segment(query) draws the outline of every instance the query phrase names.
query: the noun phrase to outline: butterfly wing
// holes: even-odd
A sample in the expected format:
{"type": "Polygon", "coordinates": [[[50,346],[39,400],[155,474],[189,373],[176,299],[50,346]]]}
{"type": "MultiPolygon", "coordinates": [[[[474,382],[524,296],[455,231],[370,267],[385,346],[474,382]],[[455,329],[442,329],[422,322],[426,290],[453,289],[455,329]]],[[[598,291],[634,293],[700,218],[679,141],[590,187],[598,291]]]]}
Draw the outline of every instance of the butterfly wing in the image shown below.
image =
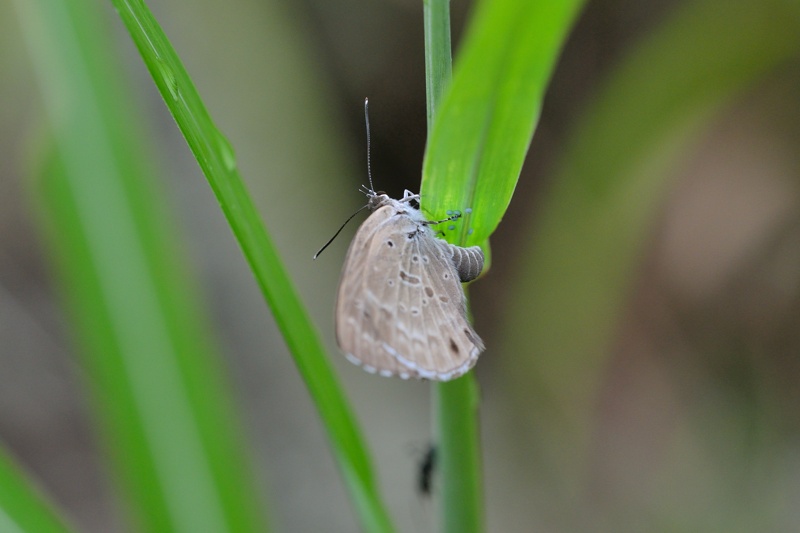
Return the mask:
{"type": "Polygon", "coordinates": [[[349,360],[362,366],[365,370],[387,376],[413,377],[444,381],[460,376],[472,367],[483,348],[483,344],[467,320],[464,293],[459,281],[474,278],[482,269],[483,257],[479,247],[467,249],[456,247],[436,238],[427,226],[389,205],[377,209],[360,227],[352,243],[346,259],[338,293],[336,319],[337,341],[349,360]]]}
{"type": "Polygon", "coordinates": [[[393,223],[388,228],[389,220],[395,213],[391,207],[385,206],[374,211],[359,228],[350,246],[344,263],[338,291],[335,317],[337,343],[350,362],[363,367],[366,371],[386,376],[419,377],[416,373],[405,367],[389,352],[383,348],[384,337],[395,318],[399,287],[394,281],[398,275],[400,260],[400,247],[402,243],[397,237],[393,223]]]}
{"type": "MultiPolygon", "coordinates": [[[[434,237],[430,229],[424,226],[427,236],[412,240],[409,247],[410,258],[405,262],[410,271],[409,280],[401,273],[401,302],[410,302],[408,309],[399,308],[399,315],[394,327],[394,343],[387,341],[394,350],[394,354],[402,364],[415,370],[421,378],[443,381],[453,379],[463,374],[471,368],[484,348],[483,343],[467,320],[466,303],[459,272],[453,260],[455,250],[465,250],[449,244],[434,237]]],[[[482,263],[480,248],[474,247],[469,255],[479,254],[482,263]]]]}

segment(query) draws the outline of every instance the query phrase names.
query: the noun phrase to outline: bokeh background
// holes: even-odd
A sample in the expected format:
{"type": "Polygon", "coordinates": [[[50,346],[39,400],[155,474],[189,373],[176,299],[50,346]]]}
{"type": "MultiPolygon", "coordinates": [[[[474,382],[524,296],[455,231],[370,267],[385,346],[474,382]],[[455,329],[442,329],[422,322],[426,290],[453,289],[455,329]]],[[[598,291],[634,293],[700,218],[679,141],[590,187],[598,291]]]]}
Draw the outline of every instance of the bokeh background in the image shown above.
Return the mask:
{"type": "MultiPolygon", "coordinates": [[[[557,66],[529,155],[507,216],[492,239],[492,271],[469,289],[476,327],[489,347],[476,368],[480,386],[488,531],[800,530],[800,200],[798,177],[800,126],[800,63],[785,60],[718,109],[674,165],[630,277],[621,313],[612,317],[615,333],[594,373],[591,401],[576,411],[536,392],[537,381],[516,375],[536,368],[537,352],[524,350],[527,331],[506,328],[527,308],[515,299],[526,272],[523,251],[535,237],[537,215],[547,202],[557,164],[582,114],[616,65],[687,1],[599,0],[587,3],[557,66]]],[[[400,531],[431,531],[435,522],[435,502],[417,493],[417,469],[432,438],[430,384],[375,378],[345,362],[334,347],[332,309],[340,266],[356,224],[352,224],[316,262],[310,256],[364,200],[356,190],[366,179],[362,100],[370,96],[374,185],[395,195],[418,189],[426,133],[422,2],[407,0],[268,1],[160,0],[148,3],[180,55],[215,120],[235,148],[241,172],[330,352],[366,435],[390,510],[400,531]]],[[[124,532],[120,505],[115,502],[84,394],[85,381],[34,217],[27,182],[29,146],[41,125],[41,104],[12,3],[0,4],[0,415],[0,438],[83,532],[124,532]]],[[[164,194],[171,208],[228,367],[258,476],[278,531],[355,531],[357,527],[315,412],[265,304],[211,192],[110,4],[98,2],[116,38],[117,50],[149,126],[164,194]]],[[[470,3],[452,2],[455,54],[470,3]]]]}

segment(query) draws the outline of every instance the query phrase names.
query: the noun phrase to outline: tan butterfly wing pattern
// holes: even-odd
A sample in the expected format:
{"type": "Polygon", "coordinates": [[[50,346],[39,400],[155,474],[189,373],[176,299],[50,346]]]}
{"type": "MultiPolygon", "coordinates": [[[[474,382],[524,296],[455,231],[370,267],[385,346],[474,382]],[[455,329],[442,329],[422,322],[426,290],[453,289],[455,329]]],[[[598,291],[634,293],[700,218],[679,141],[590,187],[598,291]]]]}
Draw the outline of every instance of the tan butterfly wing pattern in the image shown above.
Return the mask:
{"type": "Polygon", "coordinates": [[[485,346],[466,319],[466,303],[461,283],[476,278],[483,268],[483,253],[479,247],[461,248],[437,238],[425,222],[421,213],[405,202],[372,193],[369,204],[374,211],[358,230],[347,254],[339,287],[336,311],[336,334],[338,344],[349,360],[369,372],[383,375],[446,381],[462,375],[474,365],[485,346]]]}

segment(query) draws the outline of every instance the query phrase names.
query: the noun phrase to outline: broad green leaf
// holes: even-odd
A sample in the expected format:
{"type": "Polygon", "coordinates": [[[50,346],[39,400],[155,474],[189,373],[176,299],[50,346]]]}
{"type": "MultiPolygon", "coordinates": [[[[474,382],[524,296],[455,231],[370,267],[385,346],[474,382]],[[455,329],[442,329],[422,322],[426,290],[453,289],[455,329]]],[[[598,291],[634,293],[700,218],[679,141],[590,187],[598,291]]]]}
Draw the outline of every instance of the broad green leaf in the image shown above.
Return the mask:
{"type": "Polygon", "coordinates": [[[443,219],[448,211],[461,211],[462,218],[452,223],[456,230],[444,233],[451,242],[468,245],[484,244],[498,225],[510,201],[539,116],[543,97],[554,66],[573,21],[583,2],[576,0],[556,2],[521,0],[481,1],[477,6],[457,59],[451,87],[437,113],[428,140],[421,193],[423,210],[433,219],[443,219]]]}
{"type": "MultiPolygon", "coordinates": [[[[435,440],[435,455],[440,475],[440,531],[463,533],[483,531],[484,519],[480,448],[479,419],[479,409],[480,397],[474,375],[470,373],[452,382],[434,384],[434,411],[436,423],[435,440]]],[[[424,2],[427,112],[429,133],[452,75],[452,67],[449,0],[432,0],[424,2]]]]}
{"type": "MultiPolygon", "coordinates": [[[[582,1],[557,3],[506,0],[481,2],[471,20],[452,83],[448,92],[450,53],[447,2],[432,0],[425,3],[426,58],[429,134],[425,163],[423,167],[422,206],[431,219],[441,219],[455,212],[461,212],[461,219],[447,224],[443,229],[448,240],[462,245],[482,244],[490,264],[487,240],[500,221],[511,199],[539,114],[544,93],[559,52],[582,1]]],[[[441,531],[451,533],[479,532],[484,529],[478,416],[479,394],[473,375],[469,374],[453,382],[437,384],[436,409],[442,485],[441,531]]]]}

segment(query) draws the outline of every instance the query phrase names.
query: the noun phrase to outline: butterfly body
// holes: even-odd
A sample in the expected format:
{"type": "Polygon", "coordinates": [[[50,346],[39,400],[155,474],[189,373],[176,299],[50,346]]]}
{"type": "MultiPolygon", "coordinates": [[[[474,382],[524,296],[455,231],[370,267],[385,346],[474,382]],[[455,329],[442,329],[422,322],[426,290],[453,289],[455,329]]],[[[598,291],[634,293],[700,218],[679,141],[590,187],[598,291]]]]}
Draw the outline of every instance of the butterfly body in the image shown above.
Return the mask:
{"type": "Polygon", "coordinates": [[[338,291],[336,313],[336,335],[338,344],[349,360],[370,372],[382,375],[447,381],[463,374],[473,366],[484,347],[482,342],[467,320],[465,295],[460,284],[478,277],[483,267],[483,253],[479,247],[462,248],[439,239],[422,213],[412,205],[419,197],[408,192],[399,200],[368,190],[371,214],[358,230],[348,251],[338,291]]]}

